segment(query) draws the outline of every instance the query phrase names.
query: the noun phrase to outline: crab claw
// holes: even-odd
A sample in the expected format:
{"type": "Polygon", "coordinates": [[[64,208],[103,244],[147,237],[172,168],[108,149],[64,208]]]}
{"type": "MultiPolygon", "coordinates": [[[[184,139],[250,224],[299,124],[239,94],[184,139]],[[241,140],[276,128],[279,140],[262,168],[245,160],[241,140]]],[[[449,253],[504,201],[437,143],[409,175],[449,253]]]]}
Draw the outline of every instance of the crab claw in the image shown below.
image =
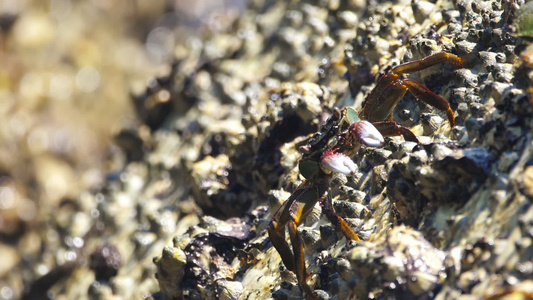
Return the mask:
{"type": "Polygon", "coordinates": [[[362,143],[367,146],[376,147],[382,147],[385,143],[383,137],[373,124],[365,120],[361,120],[352,124],[350,128],[350,132],[354,133],[357,139],[362,143]]]}
{"type": "Polygon", "coordinates": [[[342,153],[336,153],[337,148],[332,150],[327,150],[322,154],[320,164],[321,167],[326,173],[335,172],[341,173],[350,176],[354,175],[357,171],[357,165],[346,155],[342,153]]]}

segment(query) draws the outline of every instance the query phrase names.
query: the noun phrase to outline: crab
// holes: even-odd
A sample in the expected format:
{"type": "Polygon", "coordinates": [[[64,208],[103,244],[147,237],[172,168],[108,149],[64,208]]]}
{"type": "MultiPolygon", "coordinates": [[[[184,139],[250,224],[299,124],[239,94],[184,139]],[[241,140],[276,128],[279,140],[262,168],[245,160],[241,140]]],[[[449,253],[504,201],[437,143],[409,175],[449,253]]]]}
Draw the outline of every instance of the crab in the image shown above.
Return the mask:
{"type": "Polygon", "coordinates": [[[304,249],[300,235],[297,230],[297,226],[305,219],[319,200],[321,204],[323,212],[336,228],[342,232],[347,239],[359,241],[358,235],[343,218],[337,215],[332,208],[332,200],[328,190],[334,172],[342,173],[348,176],[354,175],[357,170],[357,165],[347,156],[356,152],[361,145],[380,147],[384,145],[383,135],[369,122],[361,119],[353,108],[346,108],[341,111],[335,109],[333,115],[322,128],[320,132],[316,133],[306,146],[301,147],[300,151],[304,153],[299,163],[299,170],[302,175],[306,179],[278,209],[274,214],[268,228],[268,233],[272,243],[281,256],[283,262],[287,269],[295,273],[301,288],[309,298],[315,299],[316,297],[313,291],[306,281],[307,275],[304,257],[304,249]],[[292,252],[285,238],[285,227],[287,225],[292,246],[292,252]]]}
{"type": "Polygon", "coordinates": [[[407,128],[398,124],[392,120],[392,111],[408,91],[418,100],[445,112],[451,128],[455,127],[455,117],[448,101],[436,94],[420,83],[411,79],[401,79],[399,75],[412,73],[426,69],[438,64],[448,62],[459,67],[463,67],[463,62],[461,58],[453,54],[446,52],[439,52],[421,59],[409,62],[394,67],[381,77],[374,88],[367,97],[366,102],[359,114],[362,118],[372,122],[375,127],[385,136],[402,135],[405,140],[418,142],[416,136],[407,128]]]}
{"type": "Polygon", "coordinates": [[[418,142],[416,136],[408,129],[392,121],[391,115],[394,108],[409,89],[415,98],[446,112],[451,127],[455,126],[455,116],[448,102],[443,98],[432,92],[420,83],[411,79],[400,79],[401,74],[419,71],[444,62],[462,66],[462,60],[458,56],[445,52],[440,52],[425,58],[396,66],[380,78],[376,86],[370,93],[362,110],[358,114],[353,107],[333,110],[333,114],[313,137],[300,150],[303,154],[298,166],[300,173],[305,179],[273,215],[268,228],[269,237],[287,269],[295,273],[301,289],[311,300],[318,297],[308,284],[303,243],[297,227],[309,214],[318,201],[326,218],[349,240],[360,240],[355,230],[341,217],[334,212],[329,187],[334,173],[340,173],[350,176],[355,174],[357,167],[350,157],[356,153],[361,146],[380,147],[384,145],[384,136],[401,135],[407,140],[418,142]],[[288,229],[292,250],[286,238],[286,226],[288,229]]]}

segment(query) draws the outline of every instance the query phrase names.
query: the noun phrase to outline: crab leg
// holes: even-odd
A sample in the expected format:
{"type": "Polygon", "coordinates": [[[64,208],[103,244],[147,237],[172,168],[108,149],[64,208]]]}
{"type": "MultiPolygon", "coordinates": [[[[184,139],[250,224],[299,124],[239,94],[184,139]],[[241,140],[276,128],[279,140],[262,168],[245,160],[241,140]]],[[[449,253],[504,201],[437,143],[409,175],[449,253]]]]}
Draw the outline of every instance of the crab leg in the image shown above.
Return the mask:
{"type": "Polygon", "coordinates": [[[361,117],[370,121],[371,122],[386,120],[391,114],[394,108],[407,92],[407,87],[400,82],[399,75],[395,73],[389,72],[381,77],[376,86],[368,96],[365,105],[360,113],[361,117]]]}
{"type": "Polygon", "coordinates": [[[280,255],[283,262],[287,269],[293,272],[295,271],[294,262],[294,257],[292,252],[285,238],[285,229],[284,224],[280,226],[278,222],[272,220],[269,225],[268,229],[268,233],[271,241],[273,245],[280,255]]]}
{"type": "Polygon", "coordinates": [[[461,58],[453,54],[446,52],[440,52],[429,56],[422,59],[409,62],[399,65],[391,69],[391,72],[399,74],[406,73],[411,73],[419,71],[445,62],[449,62],[457,66],[463,67],[463,62],[461,58]]]}
{"type": "Polygon", "coordinates": [[[311,288],[307,283],[307,275],[305,261],[305,257],[303,243],[297,229],[298,224],[294,221],[290,220],[288,226],[290,238],[294,253],[295,273],[299,283],[300,287],[309,298],[313,299],[317,298],[315,294],[311,288]]]}
{"type": "Polygon", "coordinates": [[[298,187],[294,193],[281,205],[273,216],[268,228],[268,233],[272,243],[280,255],[284,264],[290,271],[295,272],[294,260],[294,256],[285,238],[285,227],[292,219],[291,213],[291,208],[297,199],[312,190],[308,188],[304,188],[300,187],[306,183],[304,183],[298,187]]]}
{"type": "Polygon", "coordinates": [[[372,123],[378,130],[383,136],[397,136],[402,135],[406,141],[410,141],[414,142],[419,143],[419,142],[416,136],[412,131],[405,127],[400,125],[393,121],[384,121],[382,122],[376,122],[372,123]]]}
{"type": "Polygon", "coordinates": [[[303,243],[297,229],[297,227],[300,223],[312,210],[314,206],[324,193],[329,183],[329,175],[324,174],[324,181],[312,187],[307,181],[300,185],[296,190],[280,207],[273,216],[268,228],[268,233],[272,243],[280,255],[284,264],[288,269],[296,274],[300,287],[309,298],[315,299],[316,297],[313,291],[307,283],[307,276],[303,243]],[[287,225],[292,246],[292,251],[285,238],[285,225],[287,225]]]}
{"type": "MultiPolygon", "coordinates": [[[[445,52],[440,52],[422,59],[406,63],[395,67],[381,77],[376,86],[368,96],[365,105],[360,113],[361,116],[372,122],[381,121],[386,120],[391,114],[394,108],[409,89],[415,98],[445,112],[452,128],[455,124],[455,118],[448,102],[440,96],[434,93],[418,82],[410,79],[401,80],[399,74],[412,73],[446,62],[462,67],[463,63],[461,58],[455,55],[445,52]]],[[[399,130],[405,137],[406,128],[402,128],[399,130]]],[[[385,132],[384,135],[390,135],[385,132]]]]}
{"type": "Polygon", "coordinates": [[[449,104],[445,99],[429,90],[429,89],[418,82],[410,79],[406,79],[402,81],[408,88],[415,98],[428,104],[442,111],[445,111],[451,127],[453,128],[455,124],[455,118],[454,113],[451,108],[449,104]]]}
{"type": "Polygon", "coordinates": [[[359,236],[347,222],[335,212],[333,208],[332,203],[331,195],[327,192],[321,200],[321,205],[322,209],[326,216],[329,220],[337,229],[343,233],[346,238],[351,240],[360,241],[359,236]]]}

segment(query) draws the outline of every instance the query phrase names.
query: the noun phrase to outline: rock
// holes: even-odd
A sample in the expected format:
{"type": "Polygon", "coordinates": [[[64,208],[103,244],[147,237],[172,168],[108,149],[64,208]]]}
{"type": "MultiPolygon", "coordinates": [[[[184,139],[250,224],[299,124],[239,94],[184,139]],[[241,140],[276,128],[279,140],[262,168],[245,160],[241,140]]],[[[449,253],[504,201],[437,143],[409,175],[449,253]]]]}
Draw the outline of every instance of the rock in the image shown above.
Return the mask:
{"type": "MultiPolygon", "coordinates": [[[[206,22],[202,33],[186,34],[186,39],[177,41],[184,33],[175,29],[172,10],[157,20],[148,17],[134,24],[154,24],[153,28],[133,26],[134,31],[147,33],[146,48],[159,61],[173,55],[173,64],[165,64],[158,78],[131,85],[136,95],[132,101],[139,118],[124,126],[101,121],[117,101],[111,96],[129,89],[110,79],[107,68],[85,66],[103,60],[102,66],[118,64],[124,68],[140,68],[130,54],[131,40],[116,43],[118,46],[94,53],[93,39],[78,41],[80,55],[53,52],[63,48],[50,46],[49,60],[74,62],[51,76],[39,69],[24,71],[25,59],[10,61],[4,70],[9,78],[0,73],[0,86],[5,100],[0,107],[7,114],[4,134],[7,147],[0,149],[0,157],[4,158],[0,175],[0,216],[6,216],[2,232],[10,238],[7,246],[19,245],[25,230],[37,230],[40,241],[24,264],[9,267],[15,279],[1,278],[2,291],[15,291],[14,297],[23,296],[20,287],[29,284],[28,295],[76,298],[85,295],[95,298],[153,298],[180,299],[244,298],[300,299],[303,295],[294,271],[288,270],[272,245],[266,230],[281,203],[299,187],[317,187],[317,198],[293,197],[312,206],[310,215],[299,220],[309,284],[320,298],[490,298],[528,292],[531,273],[531,52],[521,27],[517,36],[513,26],[522,2],[484,1],[443,1],[438,6],[425,1],[365,3],[363,1],[249,1],[247,8],[232,13],[239,18],[235,22],[227,10],[206,22]],[[463,59],[463,67],[446,63],[400,76],[418,82],[448,101],[457,118],[453,129],[445,113],[407,94],[392,111],[392,120],[410,129],[420,142],[405,142],[403,136],[386,137],[384,148],[349,147],[343,132],[352,119],[334,122],[341,108],[354,105],[354,112],[365,105],[365,99],[383,74],[394,67],[442,51],[454,53],[463,59]],[[116,138],[123,153],[117,147],[98,155],[105,165],[94,164],[91,147],[99,138],[94,132],[73,131],[75,136],[92,143],[75,142],[70,127],[61,122],[44,128],[22,109],[53,111],[58,102],[62,108],[84,103],[90,89],[107,101],[91,118],[98,128],[127,128],[116,138]],[[340,151],[357,165],[353,176],[322,174],[313,154],[341,145],[340,151]],[[94,247],[111,240],[122,260],[129,262],[118,268],[104,264],[103,272],[80,263],[88,257],[84,247],[94,247]],[[336,211],[359,235],[360,241],[349,241],[320,213],[319,203],[326,189],[336,211]],[[80,162],[100,174],[109,174],[96,185],[95,175],[83,177],[77,172],[80,162]],[[48,176],[43,167],[61,166],[59,179],[48,176]],[[77,196],[76,191],[91,181],[90,190],[77,196]],[[15,144],[28,145],[19,151],[9,148],[15,144]],[[302,156],[311,163],[298,166],[302,156]],[[81,70],[96,70],[91,77],[81,70]],[[30,152],[39,158],[25,159],[30,152]],[[78,85],[79,80],[95,81],[78,85]]],[[[79,11],[78,4],[56,0],[50,8],[56,15],[79,11]]],[[[22,17],[4,32],[8,45],[21,43],[13,35],[22,17]]],[[[62,110],[42,118],[52,120],[80,116],[62,110]]],[[[52,29],[60,37],[76,28],[64,25],[52,29]]],[[[115,46],[115,38],[106,34],[112,30],[93,31],[115,46]]],[[[53,43],[49,36],[24,48],[53,43]]],[[[119,13],[108,13],[124,22],[119,13]]],[[[112,8],[98,4],[98,11],[112,8]]],[[[291,257],[281,250],[285,262],[291,257]]]]}

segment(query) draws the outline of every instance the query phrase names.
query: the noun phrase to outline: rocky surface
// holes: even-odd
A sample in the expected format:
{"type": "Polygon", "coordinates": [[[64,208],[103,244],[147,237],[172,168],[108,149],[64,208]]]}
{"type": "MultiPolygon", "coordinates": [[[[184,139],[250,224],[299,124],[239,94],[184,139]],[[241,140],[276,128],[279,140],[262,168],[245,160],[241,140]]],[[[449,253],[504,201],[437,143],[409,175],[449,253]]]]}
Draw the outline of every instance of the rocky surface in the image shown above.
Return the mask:
{"type": "MultiPolygon", "coordinates": [[[[251,299],[298,299],[303,297],[294,274],[286,269],[266,233],[271,215],[303,180],[298,171],[299,151],[337,107],[353,106],[359,110],[380,76],[393,66],[445,50],[463,58],[464,68],[444,64],[408,75],[448,100],[456,114],[456,126],[451,129],[445,114],[407,95],[393,111],[394,120],[412,129],[421,143],[406,142],[400,137],[388,137],[384,148],[363,147],[352,157],[359,168],[354,176],[337,175],[330,185],[334,209],[351,224],[363,240],[359,242],[348,241],[321,215],[319,205],[299,228],[304,241],[309,284],[321,298],[432,299],[527,297],[533,293],[533,209],[531,205],[533,194],[531,58],[524,26],[514,26],[530,12],[522,2],[484,1],[382,1],[255,1],[251,1],[234,22],[218,21],[231,26],[212,27],[204,36],[193,36],[173,48],[174,60],[168,75],[151,81],[132,101],[142,124],[122,130],[116,140],[124,155],[97,192],[87,192],[62,202],[49,228],[48,239],[41,239],[42,259],[31,262],[32,268],[22,273],[23,262],[5,266],[0,296],[9,299],[3,292],[6,288],[30,299],[46,293],[51,298],[251,299]],[[14,270],[21,273],[17,276],[5,276],[14,270]]],[[[11,241],[1,250],[20,260],[11,241]]]]}

